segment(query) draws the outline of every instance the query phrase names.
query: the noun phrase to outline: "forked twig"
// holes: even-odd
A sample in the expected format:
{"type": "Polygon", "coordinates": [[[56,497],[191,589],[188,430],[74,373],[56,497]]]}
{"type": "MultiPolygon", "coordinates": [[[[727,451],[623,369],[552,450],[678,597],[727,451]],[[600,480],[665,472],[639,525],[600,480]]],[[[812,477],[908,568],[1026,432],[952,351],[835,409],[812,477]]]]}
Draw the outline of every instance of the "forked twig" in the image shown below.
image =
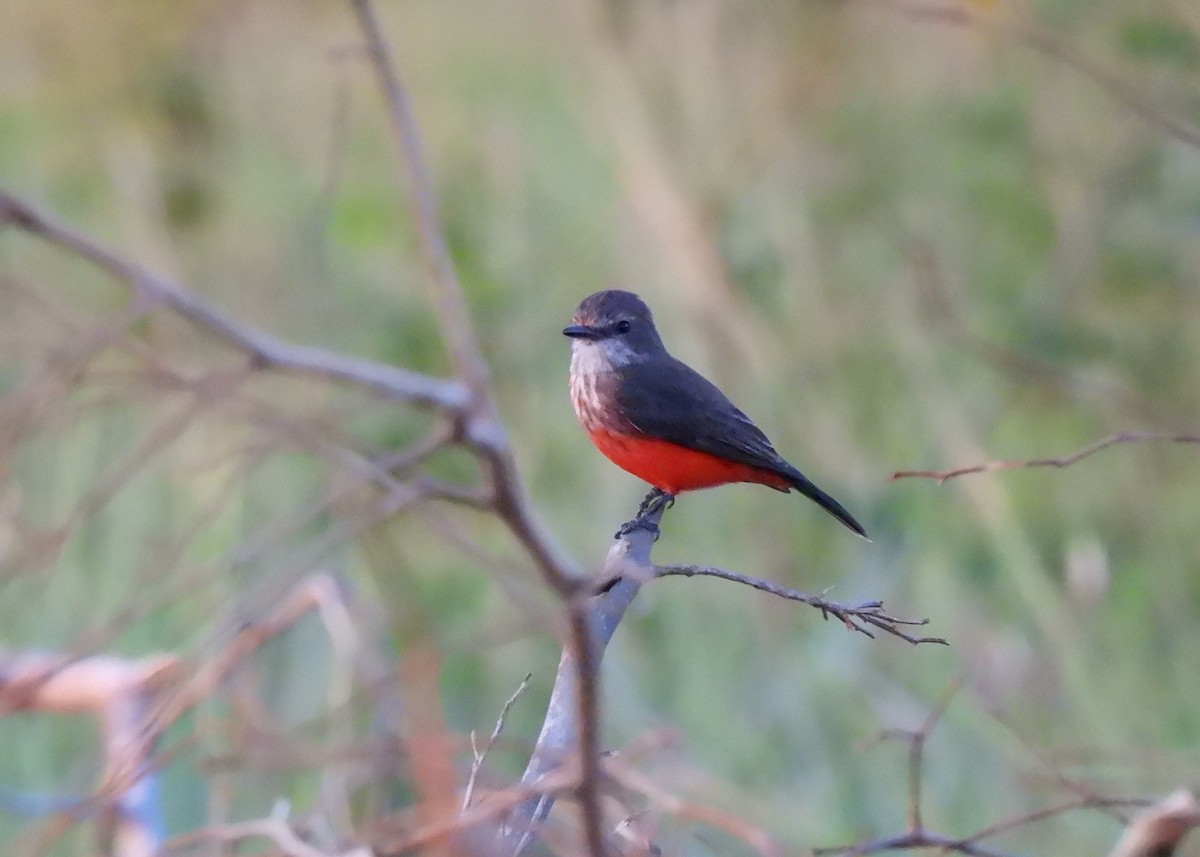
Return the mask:
{"type": "Polygon", "coordinates": [[[838,619],[849,629],[873,638],[872,627],[913,644],[931,643],[949,645],[943,637],[918,637],[905,632],[902,627],[920,627],[928,624],[929,619],[909,620],[895,617],[885,612],[882,601],[869,601],[854,605],[846,605],[818,596],[809,594],[751,576],[710,566],[686,565],[654,566],[655,577],[680,576],[686,577],[709,576],[740,583],[785,599],[801,602],[820,610],[824,618],[832,616],[838,619]]]}
{"type": "MultiPolygon", "coordinates": [[[[1091,792],[1012,818],[995,823],[967,836],[954,837],[925,828],[922,806],[922,787],[926,744],[940,722],[959,685],[956,679],[950,683],[918,729],[885,729],[878,737],[882,739],[900,739],[908,742],[907,778],[908,784],[907,829],[901,833],[838,846],[815,848],[812,853],[818,857],[837,855],[844,857],[860,857],[885,852],[908,850],[940,849],[937,853],[955,853],[980,857],[1012,857],[1008,853],[995,850],[982,844],[983,840],[1065,813],[1085,809],[1108,809],[1114,806],[1144,806],[1146,801],[1108,798],[1091,792]]],[[[1135,852],[1128,854],[1117,851],[1113,857],[1152,857],[1151,853],[1135,852]]]]}
{"type": "Polygon", "coordinates": [[[476,746],[476,736],[473,730],[470,735],[470,739],[473,759],[469,776],[464,792],[461,811],[465,813],[471,804],[479,772],[487,757],[497,741],[504,727],[508,715],[512,707],[528,688],[532,677],[532,673],[527,673],[515,692],[510,696],[503,706],[492,733],[483,749],[479,750],[476,746]]]}
{"type": "Polygon", "coordinates": [[[1039,458],[1023,460],[999,460],[942,471],[916,470],[896,471],[892,476],[893,480],[908,478],[926,478],[942,483],[952,478],[979,473],[1022,468],[1065,468],[1089,456],[1115,445],[1142,442],[1168,442],[1178,444],[1200,444],[1200,434],[1141,431],[1123,431],[1092,443],[1064,456],[1052,458],[1039,458]]]}

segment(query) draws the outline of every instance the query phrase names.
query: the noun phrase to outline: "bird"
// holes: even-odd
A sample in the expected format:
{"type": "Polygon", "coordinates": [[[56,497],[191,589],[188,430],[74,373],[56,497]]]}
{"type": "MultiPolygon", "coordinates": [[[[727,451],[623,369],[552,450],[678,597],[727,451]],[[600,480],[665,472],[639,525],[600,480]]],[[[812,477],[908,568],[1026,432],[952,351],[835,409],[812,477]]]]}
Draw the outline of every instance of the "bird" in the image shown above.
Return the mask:
{"type": "Polygon", "coordinates": [[[657,526],[644,520],[652,510],[672,505],[677,494],[734,483],[758,483],[785,493],[795,490],[809,498],[858,536],[868,538],[862,525],[838,502],[777,453],[766,435],[711,382],[668,352],[656,328],[651,311],[637,294],[612,288],[589,295],[579,305],[562,334],[572,339],[570,367],[570,396],[577,419],[597,449],[619,467],[653,486],[634,519],[621,527],[618,538],[642,526],[657,532],[657,526]]]}

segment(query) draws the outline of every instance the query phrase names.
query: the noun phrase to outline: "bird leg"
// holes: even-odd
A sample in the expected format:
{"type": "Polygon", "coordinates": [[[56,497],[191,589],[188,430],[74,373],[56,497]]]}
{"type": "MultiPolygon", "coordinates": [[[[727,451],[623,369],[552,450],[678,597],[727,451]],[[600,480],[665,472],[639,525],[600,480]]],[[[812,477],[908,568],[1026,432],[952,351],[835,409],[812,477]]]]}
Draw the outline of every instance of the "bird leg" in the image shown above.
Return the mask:
{"type": "Polygon", "coordinates": [[[655,487],[646,495],[638,509],[635,518],[641,518],[660,508],[666,509],[672,507],[675,501],[675,496],[661,489],[655,487]]]}
{"type": "Polygon", "coordinates": [[[660,534],[658,525],[646,519],[658,511],[670,508],[675,503],[675,496],[660,489],[654,487],[646,496],[638,508],[635,518],[623,524],[617,532],[614,537],[619,539],[637,530],[646,530],[651,532],[656,540],[660,534]]]}

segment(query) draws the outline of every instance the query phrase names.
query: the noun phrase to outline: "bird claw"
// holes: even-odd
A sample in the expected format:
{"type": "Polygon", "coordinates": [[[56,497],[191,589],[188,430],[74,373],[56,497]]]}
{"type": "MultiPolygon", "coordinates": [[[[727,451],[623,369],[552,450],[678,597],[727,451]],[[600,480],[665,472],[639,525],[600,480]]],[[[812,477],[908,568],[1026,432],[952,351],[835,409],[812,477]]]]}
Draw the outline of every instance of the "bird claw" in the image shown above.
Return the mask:
{"type": "Polygon", "coordinates": [[[675,496],[658,488],[653,488],[646,496],[638,508],[635,518],[622,525],[614,537],[619,539],[639,530],[644,530],[651,533],[656,542],[661,534],[658,524],[646,519],[674,505],[675,496]]]}
{"type": "Polygon", "coordinates": [[[640,515],[634,519],[626,522],[618,529],[613,538],[620,539],[630,535],[637,531],[642,530],[649,532],[652,536],[653,541],[657,541],[661,534],[659,526],[640,515]]]}
{"type": "Polygon", "coordinates": [[[660,509],[669,509],[674,505],[675,496],[658,488],[653,488],[642,501],[636,513],[635,520],[640,519],[660,509]]]}

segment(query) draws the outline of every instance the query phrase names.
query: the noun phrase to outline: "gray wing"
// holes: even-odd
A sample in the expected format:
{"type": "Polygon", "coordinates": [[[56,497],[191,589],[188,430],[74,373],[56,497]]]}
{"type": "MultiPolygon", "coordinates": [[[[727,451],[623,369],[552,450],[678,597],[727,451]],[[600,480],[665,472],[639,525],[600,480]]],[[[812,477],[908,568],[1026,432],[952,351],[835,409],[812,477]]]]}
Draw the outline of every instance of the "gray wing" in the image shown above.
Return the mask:
{"type": "Polygon", "coordinates": [[[629,366],[620,371],[620,381],[617,385],[617,401],[623,415],[640,431],[650,436],[744,464],[769,470],[791,477],[795,471],[779,456],[764,433],[714,385],[694,370],[676,359],[668,358],[629,366]]]}

